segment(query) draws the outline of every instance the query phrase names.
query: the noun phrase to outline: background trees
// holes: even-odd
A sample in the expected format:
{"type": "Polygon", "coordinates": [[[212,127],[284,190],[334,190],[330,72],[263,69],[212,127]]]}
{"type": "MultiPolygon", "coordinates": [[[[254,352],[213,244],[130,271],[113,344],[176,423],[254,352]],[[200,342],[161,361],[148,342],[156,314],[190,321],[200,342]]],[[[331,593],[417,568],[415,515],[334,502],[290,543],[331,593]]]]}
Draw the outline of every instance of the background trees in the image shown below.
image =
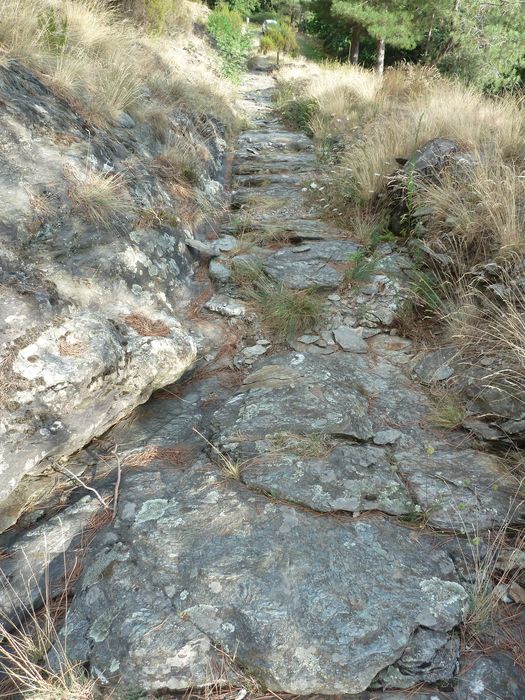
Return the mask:
{"type": "Polygon", "coordinates": [[[308,28],[321,37],[327,49],[341,58],[370,65],[374,62],[379,72],[383,69],[385,55],[387,63],[393,63],[401,58],[410,61],[422,61],[436,66],[445,74],[458,76],[467,82],[486,90],[496,90],[515,86],[521,80],[525,65],[525,2],[516,0],[424,0],[312,0],[308,28]]]}

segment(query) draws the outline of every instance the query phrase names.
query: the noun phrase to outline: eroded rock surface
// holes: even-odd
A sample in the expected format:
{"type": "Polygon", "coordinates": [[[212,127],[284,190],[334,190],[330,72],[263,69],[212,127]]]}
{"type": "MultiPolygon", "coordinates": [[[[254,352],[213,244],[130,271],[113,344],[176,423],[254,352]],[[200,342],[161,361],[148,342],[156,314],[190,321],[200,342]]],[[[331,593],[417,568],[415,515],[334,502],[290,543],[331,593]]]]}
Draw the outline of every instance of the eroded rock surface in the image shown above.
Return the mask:
{"type": "Polygon", "coordinates": [[[234,656],[241,667],[249,668],[271,690],[298,693],[354,693],[366,689],[379,672],[404,656],[403,667],[411,669],[420,630],[425,630],[424,671],[418,668],[416,677],[439,678],[445,646],[450,645],[450,632],[462,617],[468,594],[457,581],[452,563],[444,554],[409,538],[405,529],[379,517],[356,522],[332,520],[274,503],[246,488],[243,484],[225,479],[217,468],[202,462],[183,470],[161,469],[125,477],[117,523],[98,540],[67,620],[71,638],[67,651],[79,660],[87,660],[107,677],[116,672],[147,689],[176,689],[210,683],[209,669],[219,648],[234,656]]]}
{"type": "MultiPolygon", "coordinates": [[[[193,364],[196,348],[183,326],[185,308],[196,294],[192,280],[196,257],[185,244],[200,232],[198,211],[190,219],[185,213],[187,206],[159,172],[156,159],[166,148],[149,124],[134,122],[127,114],[104,129],[89,124],[27,68],[12,59],[0,68],[0,99],[2,106],[0,189],[3,203],[0,219],[1,258],[0,263],[0,383],[3,389],[0,398],[0,531],[13,524],[25,506],[27,490],[21,482],[26,474],[40,474],[53,460],[72,453],[146,399],[157,388],[176,379],[193,364]],[[78,193],[109,179],[119,186],[117,210],[91,216],[89,207],[78,193]]],[[[213,119],[175,109],[169,116],[169,134],[185,133],[192,147],[202,149],[201,196],[212,206],[219,207],[225,200],[220,182],[225,144],[222,128],[213,119]]]]}

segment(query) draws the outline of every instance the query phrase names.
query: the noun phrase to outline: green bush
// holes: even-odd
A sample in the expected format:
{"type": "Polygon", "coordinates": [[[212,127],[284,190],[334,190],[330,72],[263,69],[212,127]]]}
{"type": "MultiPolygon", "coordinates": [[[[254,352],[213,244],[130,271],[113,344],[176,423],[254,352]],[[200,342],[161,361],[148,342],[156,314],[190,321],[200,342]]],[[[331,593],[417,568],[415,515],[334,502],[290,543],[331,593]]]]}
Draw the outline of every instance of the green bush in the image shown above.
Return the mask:
{"type": "Polygon", "coordinates": [[[304,99],[290,100],[284,103],[280,108],[280,112],[284,120],[292,127],[306,132],[307,134],[312,135],[311,128],[311,120],[318,108],[318,104],[315,99],[305,98],[304,99]]]}
{"type": "Polygon", "coordinates": [[[241,15],[236,11],[231,9],[226,5],[221,4],[211,12],[208,21],[208,30],[215,41],[222,58],[222,71],[224,75],[234,81],[238,80],[241,74],[246,69],[246,62],[251,43],[250,36],[244,32],[244,24],[241,15]]]}
{"type": "Polygon", "coordinates": [[[278,66],[280,63],[280,56],[288,53],[293,56],[297,55],[299,50],[296,35],[296,31],[287,22],[281,21],[278,25],[270,27],[263,36],[260,41],[260,51],[265,54],[273,50],[276,52],[278,66]]]}

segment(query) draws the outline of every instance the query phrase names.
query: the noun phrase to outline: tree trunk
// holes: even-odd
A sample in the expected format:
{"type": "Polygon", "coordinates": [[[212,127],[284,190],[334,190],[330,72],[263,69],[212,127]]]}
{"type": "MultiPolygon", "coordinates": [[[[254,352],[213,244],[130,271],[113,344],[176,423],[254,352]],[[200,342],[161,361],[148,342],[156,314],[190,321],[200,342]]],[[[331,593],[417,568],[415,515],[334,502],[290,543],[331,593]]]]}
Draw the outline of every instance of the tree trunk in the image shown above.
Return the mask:
{"type": "Polygon", "coordinates": [[[352,29],[351,43],[350,52],[350,60],[351,64],[356,65],[358,64],[360,43],[361,28],[359,25],[355,25],[352,29]]]}
{"type": "Polygon", "coordinates": [[[385,48],[385,42],[384,38],[380,38],[377,42],[377,52],[376,67],[376,71],[378,75],[383,75],[384,70],[385,48]]]}

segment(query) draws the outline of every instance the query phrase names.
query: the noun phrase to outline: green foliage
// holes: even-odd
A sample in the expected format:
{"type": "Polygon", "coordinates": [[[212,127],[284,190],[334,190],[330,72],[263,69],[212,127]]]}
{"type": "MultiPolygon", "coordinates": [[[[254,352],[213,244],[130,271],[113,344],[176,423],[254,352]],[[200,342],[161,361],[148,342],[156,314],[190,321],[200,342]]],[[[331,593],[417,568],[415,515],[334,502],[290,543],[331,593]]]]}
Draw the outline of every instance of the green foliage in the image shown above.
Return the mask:
{"type": "Polygon", "coordinates": [[[252,298],[258,307],[264,323],[276,338],[280,340],[291,339],[314,329],[318,321],[322,310],[323,300],[314,288],[303,290],[292,290],[281,285],[275,286],[265,283],[257,286],[253,291],[252,298]]]}
{"type": "Polygon", "coordinates": [[[273,284],[265,275],[260,266],[244,263],[233,267],[232,281],[241,287],[244,296],[254,304],[261,315],[264,324],[277,340],[284,341],[314,329],[320,317],[323,306],[323,299],[314,287],[304,290],[289,289],[280,284],[273,284]]]}
{"type": "Polygon", "coordinates": [[[429,424],[434,427],[438,428],[451,430],[459,427],[465,419],[467,415],[467,411],[465,406],[460,397],[453,394],[445,394],[435,405],[427,418],[429,424]]]}
{"type": "Polygon", "coordinates": [[[68,35],[68,27],[67,18],[61,14],[55,8],[50,8],[49,10],[42,12],[39,18],[39,24],[42,30],[43,37],[48,49],[54,54],[61,54],[66,47],[68,35]]]}
{"type": "Polygon", "coordinates": [[[247,57],[251,45],[250,36],[244,32],[244,24],[240,13],[224,4],[220,4],[210,14],[208,21],[208,30],[215,41],[222,58],[222,71],[224,75],[234,81],[238,80],[241,74],[245,70],[247,57]]]}
{"type": "Polygon", "coordinates": [[[372,66],[375,50],[375,40],[383,37],[390,48],[387,53],[390,65],[400,60],[420,61],[436,65],[444,74],[457,76],[466,82],[486,91],[496,92],[518,86],[525,70],[525,35],[521,29],[525,24],[525,2],[504,0],[482,3],[477,0],[429,0],[423,3],[415,0],[313,0],[311,12],[305,28],[321,38],[326,49],[343,59],[348,55],[353,27],[361,29],[360,62],[372,66]]]}
{"type": "Polygon", "coordinates": [[[155,34],[161,34],[165,28],[167,18],[172,8],[173,0],[145,0],[145,10],[147,23],[151,30],[155,34]]]}
{"type": "Polygon", "coordinates": [[[233,10],[237,12],[244,17],[249,16],[260,7],[260,0],[229,0],[228,4],[233,10]]]}
{"type": "Polygon", "coordinates": [[[368,281],[377,272],[377,262],[374,256],[369,256],[366,249],[363,248],[349,256],[349,266],[345,273],[345,281],[360,282],[368,281]]]}
{"type": "Polygon", "coordinates": [[[293,99],[286,102],[282,105],[279,111],[285,121],[292,127],[305,132],[311,134],[310,124],[313,116],[316,112],[318,106],[316,100],[309,98],[293,99]]]}
{"type": "Polygon", "coordinates": [[[525,5],[521,2],[506,2],[502,0],[491,3],[480,3],[476,0],[464,0],[449,17],[443,33],[438,37],[438,44],[433,47],[439,67],[444,73],[455,75],[483,90],[497,91],[503,88],[513,88],[520,83],[520,71],[525,65],[525,37],[522,29],[525,24],[525,5]]]}
{"type": "Polygon", "coordinates": [[[260,46],[261,52],[265,54],[273,50],[277,53],[277,63],[279,66],[280,60],[280,55],[288,53],[293,56],[297,55],[299,49],[296,36],[296,32],[291,25],[283,21],[278,24],[269,28],[261,39],[260,46]]]}

